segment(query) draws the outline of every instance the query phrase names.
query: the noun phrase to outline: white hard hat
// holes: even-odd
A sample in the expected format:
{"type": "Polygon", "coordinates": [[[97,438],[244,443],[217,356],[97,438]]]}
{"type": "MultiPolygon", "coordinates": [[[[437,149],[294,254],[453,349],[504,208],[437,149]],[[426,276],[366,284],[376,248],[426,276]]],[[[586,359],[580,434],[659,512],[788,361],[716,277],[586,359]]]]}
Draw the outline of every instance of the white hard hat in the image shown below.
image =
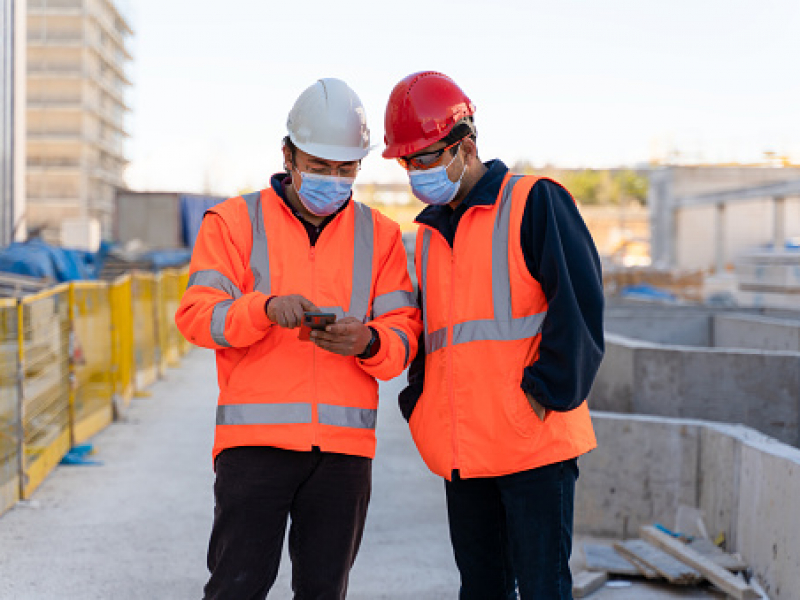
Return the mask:
{"type": "Polygon", "coordinates": [[[309,154],[322,159],[338,161],[350,161],[363,159],[370,150],[370,140],[365,111],[359,97],[342,81],[332,77],[319,80],[305,90],[296,101],[289,114],[287,121],[287,127],[290,139],[299,148],[309,154]]]}

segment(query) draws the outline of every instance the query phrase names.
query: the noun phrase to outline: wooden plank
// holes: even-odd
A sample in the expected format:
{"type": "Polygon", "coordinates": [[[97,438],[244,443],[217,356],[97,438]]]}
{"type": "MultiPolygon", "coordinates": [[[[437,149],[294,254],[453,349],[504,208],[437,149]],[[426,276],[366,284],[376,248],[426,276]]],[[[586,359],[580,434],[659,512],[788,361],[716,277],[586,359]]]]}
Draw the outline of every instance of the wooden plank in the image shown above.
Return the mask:
{"type": "Polygon", "coordinates": [[[691,585],[702,581],[703,577],[700,572],[660,549],[642,540],[636,539],[615,544],[615,548],[619,550],[626,556],[632,556],[667,579],[669,582],[680,585],[691,585]]]}
{"type": "Polygon", "coordinates": [[[714,562],[716,564],[730,571],[735,572],[745,571],[748,567],[747,563],[735,556],[724,551],[710,540],[702,538],[695,538],[689,542],[688,546],[700,554],[714,562]]]}
{"type": "Polygon", "coordinates": [[[752,587],[712,561],[703,556],[678,540],[662,532],[651,526],[642,526],[639,533],[643,538],[698,570],[713,584],[737,600],[757,600],[761,596],[752,587]]]}
{"type": "Polygon", "coordinates": [[[593,544],[587,543],[583,545],[586,567],[590,571],[603,571],[614,575],[637,576],[642,576],[641,571],[634,565],[618,553],[613,547],[601,544],[593,544]]]}
{"type": "Polygon", "coordinates": [[[597,572],[581,571],[573,580],[572,594],[576,598],[583,598],[589,595],[604,585],[607,580],[607,574],[603,572],[597,572]]]}
{"type": "Polygon", "coordinates": [[[648,579],[662,579],[662,576],[656,571],[640,560],[638,556],[628,551],[621,542],[614,543],[614,548],[637,568],[641,574],[648,579]]]}

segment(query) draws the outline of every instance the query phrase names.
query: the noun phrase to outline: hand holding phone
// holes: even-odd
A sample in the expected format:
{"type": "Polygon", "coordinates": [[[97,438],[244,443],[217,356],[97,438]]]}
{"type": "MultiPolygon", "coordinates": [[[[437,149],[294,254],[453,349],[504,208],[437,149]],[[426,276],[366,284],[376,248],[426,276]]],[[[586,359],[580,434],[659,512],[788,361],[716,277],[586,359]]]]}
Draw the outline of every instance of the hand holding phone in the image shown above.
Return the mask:
{"type": "Polygon", "coordinates": [[[313,311],[308,311],[304,313],[303,320],[298,338],[304,341],[309,341],[311,330],[324,331],[327,326],[336,322],[336,315],[332,313],[313,311]]]}

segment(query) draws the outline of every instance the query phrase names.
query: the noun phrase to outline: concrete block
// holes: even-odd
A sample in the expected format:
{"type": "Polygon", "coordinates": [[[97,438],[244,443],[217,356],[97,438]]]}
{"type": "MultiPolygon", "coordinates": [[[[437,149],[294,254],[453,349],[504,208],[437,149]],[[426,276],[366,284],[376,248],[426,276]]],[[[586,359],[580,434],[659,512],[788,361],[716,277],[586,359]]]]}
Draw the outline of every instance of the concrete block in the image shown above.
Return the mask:
{"type": "Polygon", "coordinates": [[[701,347],[709,346],[711,342],[710,335],[711,330],[710,313],[706,310],[666,310],[662,306],[660,311],[655,312],[627,309],[629,310],[608,311],[605,316],[605,327],[607,332],[657,344],[664,344],[701,347]]]}
{"type": "Polygon", "coordinates": [[[634,358],[638,345],[625,338],[611,334],[607,334],[605,340],[605,354],[587,401],[591,409],[624,413],[633,413],[633,406],[634,358]]]}
{"type": "Polygon", "coordinates": [[[800,352],[800,321],[773,318],[754,315],[720,314],[713,317],[714,339],[714,346],[720,348],[742,348],[773,351],[785,351],[800,352]]]}
{"type": "MultiPolygon", "coordinates": [[[[698,506],[703,512],[703,518],[708,534],[714,540],[719,533],[724,533],[729,548],[736,547],[736,520],[738,516],[739,466],[740,454],[740,441],[730,434],[728,429],[705,427],[700,431],[700,456],[698,486],[698,506]]],[[[728,426],[739,430],[739,426],[728,426]]]]}
{"type": "Polygon", "coordinates": [[[743,444],[741,451],[741,468],[739,492],[738,531],[736,547],[759,575],[765,589],[773,600],[785,600],[796,599],[800,585],[800,521],[797,505],[800,494],[800,450],[766,440],[758,442],[743,444]]]}
{"type": "Polygon", "coordinates": [[[697,475],[699,448],[699,429],[695,424],[681,422],[677,427],[673,421],[639,416],[633,417],[596,412],[592,415],[599,447],[579,460],[581,474],[577,483],[575,518],[576,532],[610,536],[623,539],[636,535],[639,526],[657,521],[672,527],[677,508],[681,504],[694,506],[697,498],[697,475]]]}

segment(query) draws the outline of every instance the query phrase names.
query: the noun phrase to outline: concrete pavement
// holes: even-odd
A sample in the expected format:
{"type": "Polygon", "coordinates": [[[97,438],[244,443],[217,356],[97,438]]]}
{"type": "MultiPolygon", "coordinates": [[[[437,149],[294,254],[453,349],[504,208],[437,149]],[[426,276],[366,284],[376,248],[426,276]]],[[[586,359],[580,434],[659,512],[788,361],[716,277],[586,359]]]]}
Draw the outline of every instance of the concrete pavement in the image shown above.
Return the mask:
{"type": "MultiPolygon", "coordinates": [[[[0,518],[0,598],[7,600],[107,600],[200,599],[206,578],[205,553],[212,520],[213,502],[210,454],[217,387],[212,352],[197,349],[191,352],[180,366],[148,390],[150,397],[134,398],[123,420],[115,422],[92,440],[100,466],[59,466],[37,490],[32,501],[20,504],[0,518]]],[[[351,577],[349,598],[403,600],[454,597],[458,581],[447,534],[442,481],[429,473],[417,455],[396,405],[396,395],[405,383],[404,377],[382,386],[372,500],[363,545],[351,577]]],[[[285,556],[272,598],[290,598],[290,568],[285,556]]]]}
{"type": "MultiPolygon", "coordinates": [[[[37,490],[32,501],[21,503],[0,518],[0,600],[200,600],[206,578],[205,553],[213,512],[211,453],[217,386],[212,352],[196,349],[183,359],[183,364],[149,389],[149,397],[134,398],[123,419],[114,423],[92,440],[100,466],[59,466],[37,490]]],[[[448,538],[442,480],[430,474],[418,456],[396,404],[397,393],[405,384],[405,376],[381,386],[377,455],[373,467],[373,492],[364,541],[351,576],[349,600],[436,600],[457,598],[458,578],[448,538]]],[[[599,600],[690,598],[714,598],[699,590],[660,589],[635,582],[631,588],[601,590],[591,596],[599,600]]],[[[271,599],[291,599],[289,561],[285,554],[271,599]]],[[[581,563],[580,540],[576,540],[574,563],[581,563]]]]}

